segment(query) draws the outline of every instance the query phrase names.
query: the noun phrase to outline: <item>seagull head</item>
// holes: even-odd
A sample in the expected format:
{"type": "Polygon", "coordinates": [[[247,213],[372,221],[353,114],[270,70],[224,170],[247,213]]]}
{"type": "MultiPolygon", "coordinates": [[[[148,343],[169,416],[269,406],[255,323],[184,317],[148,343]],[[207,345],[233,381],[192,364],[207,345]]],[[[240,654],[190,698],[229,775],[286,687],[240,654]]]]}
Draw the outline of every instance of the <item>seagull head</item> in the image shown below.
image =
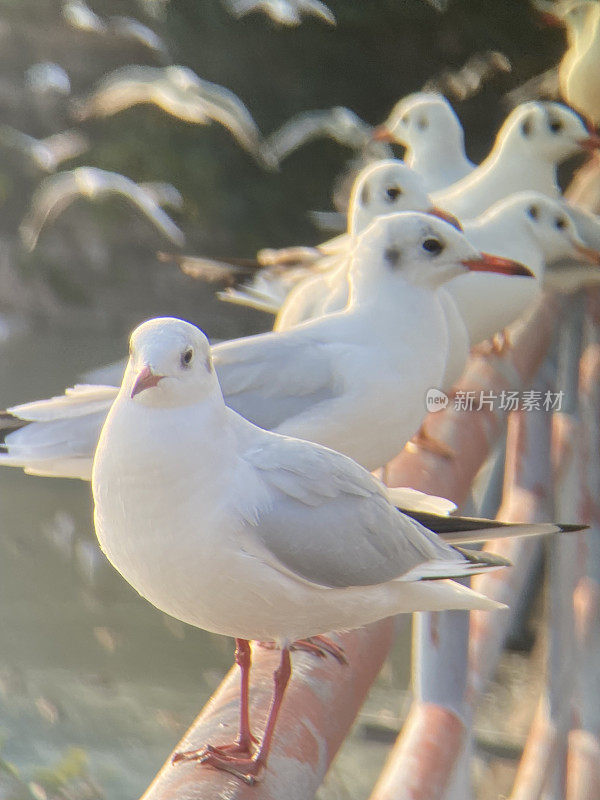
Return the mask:
{"type": "Polygon", "coordinates": [[[594,150],[600,147],[600,137],[591,132],[579,115],[565,105],[554,102],[546,102],[530,101],[519,105],[508,115],[498,134],[494,148],[497,153],[519,154],[523,157],[554,164],[558,164],[581,150],[594,150]]]}
{"type": "Polygon", "coordinates": [[[570,259],[594,265],[600,264],[600,252],[587,246],[578,233],[575,225],[568,213],[563,202],[548,197],[540,192],[518,192],[502,201],[492,208],[496,215],[516,228],[518,225],[525,228],[529,236],[533,239],[548,263],[562,259],[570,259]]]}
{"type": "Polygon", "coordinates": [[[435,215],[459,228],[460,224],[452,215],[434,206],[425,190],[423,180],[420,175],[401,161],[393,159],[384,159],[365,167],[359,174],[353,186],[349,208],[349,231],[351,235],[357,235],[367,228],[376,217],[404,211],[416,211],[435,215]]]}
{"type": "Polygon", "coordinates": [[[469,271],[493,272],[505,275],[532,276],[531,271],[519,262],[481,252],[470,243],[464,235],[449,224],[440,219],[421,213],[406,212],[377,218],[359,237],[354,251],[350,275],[355,296],[373,291],[373,285],[383,286],[384,292],[396,282],[408,282],[415,286],[435,290],[446,282],[469,271]]]}
{"type": "Polygon", "coordinates": [[[145,406],[164,407],[175,407],[194,404],[211,394],[218,385],[212,362],[209,343],[204,334],[195,326],[182,320],[173,318],[156,318],[145,322],[133,331],[130,341],[130,355],[121,390],[126,397],[145,406]]]}
{"type": "Polygon", "coordinates": [[[406,147],[409,155],[413,152],[447,149],[450,145],[464,147],[464,135],[462,126],[451,105],[443,95],[435,93],[420,92],[409,95],[398,102],[394,107],[387,120],[373,132],[373,138],[377,141],[381,141],[400,144],[406,147]]]}

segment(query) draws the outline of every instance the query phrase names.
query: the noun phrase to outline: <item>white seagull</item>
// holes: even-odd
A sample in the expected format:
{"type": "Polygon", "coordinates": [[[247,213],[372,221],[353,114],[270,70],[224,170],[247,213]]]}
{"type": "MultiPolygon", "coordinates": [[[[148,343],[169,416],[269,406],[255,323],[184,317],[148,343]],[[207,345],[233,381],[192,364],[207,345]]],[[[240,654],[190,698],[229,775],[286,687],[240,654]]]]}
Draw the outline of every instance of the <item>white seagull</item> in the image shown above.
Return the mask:
{"type": "Polygon", "coordinates": [[[43,180],[36,190],[31,201],[30,208],[19,229],[23,243],[28,250],[33,250],[44,227],[55,220],[70,204],[80,198],[94,201],[115,195],[125,199],[136,207],[148,218],[161,234],[168,238],[175,245],[182,246],[184,242],[184,234],[160,206],[156,198],[156,188],[148,189],[121,174],[107,171],[94,167],[78,167],[72,170],[60,172],[43,180]]]}
{"type": "Polygon", "coordinates": [[[304,111],[294,116],[266,139],[265,150],[279,163],[297,149],[318,138],[328,137],[346,147],[359,151],[368,158],[385,158],[391,156],[391,150],[382,142],[377,142],[373,135],[374,129],[349,108],[338,106],[327,109],[304,111]]]}
{"type": "MultiPolygon", "coordinates": [[[[349,225],[347,234],[334,240],[338,248],[332,253],[331,247],[325,247],[323,257],[314,262],[311,272],[293,288],[282,303],[273,330],[285,330],[307,320],[344,307],[348,299],[348,273],[353,245],[357,236],[378,216],[405,211],[417,211],[434,215],[459,228],[458,222],[452,217],[433,205],[425,190],[421,176],[398,160],[385,160],[376,162],[362,170],[355,182],[351,194],[348,217],[349,225]],[[340,283],[344,288],[337,302],[331,295],[339,293],[340,283]]],[[[244,291],[243,286],[238,295],[244,291]]]]}
{"type": "Polygon", "coordinates": [[[318,18],[332,26],[337,25],[335,16],[325,3],[320,0],[223,0],[231,14],[239,18],[254,12],[262,12],[271,18],[276,24],[291,27],[295,27],[301,24],[303,16],[310,16],[318,18]]]}
{"type": "MultiPolygon", "coordinates": [[[[196,627],[236,638],[236,661],[243,672],[239,737],[234,742],[208,744],[200,750],[177,753],[174,762],[196,761],[231,773],[253,784],[266,766],[278,713],[291,673],[290,644],[334,630],[353,629],[402,612],[450,609],[497,609],[501,605],[449,579],[499,567],[508,563],[497,557],[452,547],[427,528],[395,509],[381,483],[347,457],[315,444],[261,430],[225,406],[207,339],[197,328],[178,319],[155,319],[145,323],[132,334],[129,361],[121,387],[102,430],[93,466],[94,521],[100,546],[114,567],[144,597],[163,612],[196,627]],[[272,703],[261,742],[252,735],[246,693],[251,660],[249,640],[275,641],[282,649],[272,703]]],[[[559,530],[547,524],[537,530],[559,530]]]]}
{"type": "Polygon", "coordinates": [[[157,106],[170,115],[191,123],[205,125],[213,120],[227,128],[241,146],[261,161],[266,157],[261,152],[261,135],[248,109],[236,95],[226,88],[202,79],[189,68],[181,66],[153,67],[136,65],[119,68],[106,75],[90,95],[74,104],[74,114],[79,120],[111,116],[135,105],[150,104],[157,106]]]}
{"type": "Polygon", "coordinates": [[[562,97],[595,125],[600,124],[600,4],[595,0],[578,0],[566,4],[563,11],[559,11],[559,16],[567,27],[569,47],[559,66],[559,84],[562,97]]]}
{"type": "Polygon", "coordinates": [[[447,284],[445,289],[452,298],[465,324],[471,345],[476,345],[502,331],[521,317],[545,284],[563,289],[566,280],[573,281],[576,274],[583,283],[586,276],[600,280],[600,249],[588,247],[561,201],[547,197],[539,192],[519,192],[494,204],[482,215],[463,224],[465,235],[475,247],[485,248],[507,258],[517,259],[528,266],[536,280],[507,280],[498,275],[458,277],[447,284]],[[588,265],[586,269],[573,267],[573,261],[588,265]],[[568,262],[563,268],[560,262],[568,262]]]}
{"type": "Polygon", "coordinates": [[[388,159],[366,166],[358,175],[353,185],[349,206],[347,232],[315,247],[291,247],[279,249],[265,248],[258,252],[255,261],[239,260],[230,264],[200,257],[174,257],[184,272],[196,278],[207,280],[229,280],[233,282],[254,272],[253,280],[218,294],[221,299],[276,314],[282,309],[274,328],[281,330],[311,317],[318,316],[320,298],[312,294],[299,296],[292,302],[295,287],[311,277],[327,276],[340,261],[347,263],[356,237],[378,216],[409,210],[430,213],[458,226],[456,219],[433,205],[425,191],[420,177],[399,160],[388,159]]]}
{"type": "Polygon", "coordinates": [[[373,131],[373,138],[377,141],[396,143],[404,146],[406,150],[404,159],[408,165],[422,176],[426,191],[432,192],[445,188],[469,174],[476,167],[466,156],[464,144],[464,132],[460,121],[447,99],[442,94],[418,92],[401,99],[393,108],[387,120],[373,131]]]}
{"type": "Polygon", "coordinates": [[[39,140],[8,125],[0,124],[0,147],[15,150],[20,152],[39,169],[46,172],[54,172],[63,162],[78,158],[90,149],[91,144],[88,138],[78,130],[72,129],[59,132],[39,140]]]}
{"type": "Polygon", "coordinates": [[[468,219],[479,215],[495,202],[515,192],[529,190],[539,191],[551,197],[560,197],[560,190],[557,180],[557,168],[560,163],[579,152],[597,149],[600,145],[600,138],[590,132],[579,116],[562,104],[551,102],[531,101],[520,105],[508,115],[497,136],[490,154],[479,166],[468,175],[451,186],[432,195],[434,203],[462,219],[468,219]]]}
{"type": "MultiPolygon", "coordinates": [[[[351,291],[348,306],[340,312],[315,319],[287,331],[266,333],[218,344],[213,349],[213,359],[227,404],[243,416],[263,428],[317,442],[348,455],[370,470],[381,466],[395,456],[420,425],[426,411],[424,397],[429,388],[440,385],[447,367],[447,320],[437,289],[454,277],[469,270],[491,270],[524,275],[531,273],[521,265],[511,260],[492,258],[476,249],[452,226],[434,217],[414,212],[380,217],[358,238],[350,273],[351,291]]],[[[117,390],[110,387],[84,386],[65,396],[9,409],[0,426],[0,465],[23,467],[31,473],[89,478],[91,462],[101,426],[117,390]]]]}

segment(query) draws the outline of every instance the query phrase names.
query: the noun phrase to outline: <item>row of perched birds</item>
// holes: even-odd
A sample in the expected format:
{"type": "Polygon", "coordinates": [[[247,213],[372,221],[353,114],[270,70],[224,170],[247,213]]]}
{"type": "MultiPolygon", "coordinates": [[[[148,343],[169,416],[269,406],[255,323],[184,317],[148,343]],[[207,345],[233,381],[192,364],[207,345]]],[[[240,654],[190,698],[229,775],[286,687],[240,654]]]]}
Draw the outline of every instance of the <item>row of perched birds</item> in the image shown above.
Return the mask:
{"type": "MultiPolygon", "coordinates": [[[[406,162],[384,157],[365,166],[350,192],[347,232],[319,246],[262,252],[255,263],[233,265],[176,257],[189,272],[251,277],[226,296],[278,312],[274,331],[212,345],[192,323],[166,317],[147,321],[132,333],[128,363],[114,372],[114,385],[78,385],[61,396],[10,408],[0,416],[0,464],[43,475],[92,480],[96,530],[102,549],[118,571],[154,606],[184,622],[236,638],[236,661],[242,673],[238,738],[175,754],[174,763],[200,762],[254,783],[266,767],[281,703],[291,674],[291,648],[346,657],[327,632],[352,629],[400,612],[448,609],[496,609],[499,604],[451,580],[507,565],[501,558],[463,546],[503,536],[560,533],[581,528],[556,524],[513,525],[448,516],[452,503],[407,489],[389,490],[369,472],[391,460],[424,423],[426,392],[433,387],[449,390],[463,371],[470,349],[519,319],[545,283],[570,291],[600,277],[600,220],[566,203],[557,183],[557,168],[566,158],[600,147],[600,140],[574,111],[558,103],[526,102],[508,115],[487,158],[477,167],[465,157],[462,127],[449,103],[441,95],[415,94],[398,104],[385,124],[369,134],[373,142],[400,141],[409,149],[406,162]],[[253,736],[247,695],[252,640],[275,642],[282,650],[264,736],[253,736]]],[[[422,432],[421,445],[437,448],[422,432]]]]}

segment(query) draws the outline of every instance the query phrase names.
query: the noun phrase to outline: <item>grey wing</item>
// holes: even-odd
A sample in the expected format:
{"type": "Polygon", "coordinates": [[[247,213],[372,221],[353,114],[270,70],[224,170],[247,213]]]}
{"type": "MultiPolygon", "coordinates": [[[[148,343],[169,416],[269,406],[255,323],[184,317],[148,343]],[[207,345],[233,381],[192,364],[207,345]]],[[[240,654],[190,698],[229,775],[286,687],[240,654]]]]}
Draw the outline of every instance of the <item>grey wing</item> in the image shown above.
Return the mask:
{"type": "Polygon", "coordinates": [[[338,132],[334,125],[336,118],[336,109],[329,109],[304,112],[294,116],[268,138],[267,147],[278,161],[282,160],[295,150],[315,139],[328,136],[338,140],[338,132]]]}
{"type": "Polygon", "coordinates": [[[152,29],[133,18],[121,16],[115,16],[110,18],[109,22],[111,27],[117,35],[134,40],[166,59],[168,58],[168,50],[164,42],[152,29]]]}
{"type": "Polygon", "coordinates": [[[102,79],[95,90],[86,97],[74,103],[74,115],[80,120],[84,120],[94,116],[109,116],[117,113],[131,106],[143,103],[153,102],[153,98],[164,79],[162,69],[151,67],[127,67],[114,70],[102,79]]]}
{"type": "Polygon", "coordinates": [[[30,207],[19,228],[20,236],[26,248],[32,251],[35,247],[40,234],[45,224],[52,221],[82,192],[73,171],[63,171],[43,180],[36,189],[31,201],[30,207]]]}
{"type": "Polygon", "coordinates": [[[324,3],[319,0],[302,0],[300,6],[303,12],[317,17],[325,21],[334,26],[337,24],[336,18],[332,11],[324,3]]]}
{"type": "Polygon", "coordinates": [[[318,404],[336,397],[341,391],[334,368],[335,355],[329,346],[298,335],[298,330],[281,333],[267,333],[222,343],[212,349],[215,367],[227,405],[258,426],[267,430],[275,428],[290,418],[303,413],[318,404]]]}
{"type": "Polygon", "coordinates": [[[307,581],[327,587],[373,586],[412,573],[418,579],[419,566],[427,564],[422,573],[448,570],[449,575],[464,563],[463,557],[418,523],[400,513],[387,501],[383,487],[365,470],[343,455],[311,443],[285,437],[274,436],[267,444],[245,453],[244,458],[253,466],[268,489],[269,502],[257,510],[254,518],[248,521],[260,543],[279,564],[307,581]]]}
{"type": "Polygon", "coordinates": [[[201,97],[206,106],[206,112],[213,119],[226,127],[243,147],[255,156],[259,153],[261,138],[259,130],[253,118],[245,104],[231,91],[225,87],[202,80],[200,84],[201,88],[201,97]]]}
{"type": "Polygon", "coordinates": [[[183,233],[164,210],[158,205],[151,192],[140,186],[127,177],[113,173],[111,183],[107,190],[112,191],[119,194],[127,199],[141,210],[154,226],[175,244],[179,246],[184,245],[185,238],[183,233]]]}

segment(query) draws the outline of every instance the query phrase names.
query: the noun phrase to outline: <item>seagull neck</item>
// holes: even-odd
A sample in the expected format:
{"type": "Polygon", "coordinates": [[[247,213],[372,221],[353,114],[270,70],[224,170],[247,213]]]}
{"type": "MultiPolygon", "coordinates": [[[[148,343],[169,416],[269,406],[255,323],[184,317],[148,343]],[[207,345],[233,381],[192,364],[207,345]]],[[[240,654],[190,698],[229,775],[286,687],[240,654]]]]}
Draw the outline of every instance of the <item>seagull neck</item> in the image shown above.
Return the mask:
{"type": "Polygon", "coordinates": [[[486,172],[487,178],[499,184],[513,185],[515,192],[520,187],[527,189],[535,188],[535,190],[555,197],[560,191],[558,187],[555,162],[546,160],[539,157],[534,158],[521,152],[510,150],[505,146],[495,147],[482,166],[486,172]]]}
{"type": "Polygon", "coordinates": [[[417,286],[407,280],[403,280],[395,275],[393,281],[380,278],[367,281],[361,275],[360,279],[350,279],[350,291],[347,309],[356,315],[360,314],[370,318],[375,326],[380,322],[385,325],[390,318],[397,319],[399,306],[403,309],[403,315],[406,309],[416,309],[418,314],[420,309],[431,301],[432,289],[424,286],[417,286]]]}
{"type": "Polygon", "coordinates": [[[463,144],[450,139],[441,142],[439,147],[432,146],[428,143],[421,142],[417,148],[412,147],[408,149],[406,162],[410,168],[421,174],[427,175],[433,173],[444,175],[452,168],[465,166],[467,162],[463,144]]]}

